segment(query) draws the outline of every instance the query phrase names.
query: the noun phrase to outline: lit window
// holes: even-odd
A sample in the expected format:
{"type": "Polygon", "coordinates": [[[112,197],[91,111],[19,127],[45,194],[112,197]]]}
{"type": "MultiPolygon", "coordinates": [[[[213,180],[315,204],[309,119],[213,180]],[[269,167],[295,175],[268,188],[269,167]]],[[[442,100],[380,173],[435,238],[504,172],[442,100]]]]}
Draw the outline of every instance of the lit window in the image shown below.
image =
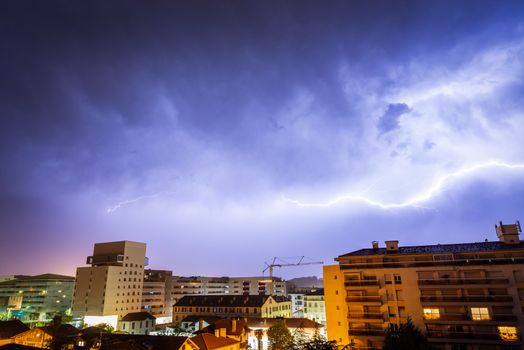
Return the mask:
{"type": "Polygon", "coordinates": [[[516,327],[510,326],[499,326],[498,328],[499,334],[502,340],[510,340],[510,341],[514,340],[518,340],[518,335],[516,327]]]}
{"type": "Polygon", "coordinates": [[[488,308],[476,308],[472,307],[471,310],[471,314],[472,320],[490,320],[490,317],[488,308]]]}
{"type": "Polygon", "coordinates": [[[440,318],[440,314],[439,309],[429,308],[425,308],[423,309],[424,319],[431,320],[439,319],[440,318]]]}

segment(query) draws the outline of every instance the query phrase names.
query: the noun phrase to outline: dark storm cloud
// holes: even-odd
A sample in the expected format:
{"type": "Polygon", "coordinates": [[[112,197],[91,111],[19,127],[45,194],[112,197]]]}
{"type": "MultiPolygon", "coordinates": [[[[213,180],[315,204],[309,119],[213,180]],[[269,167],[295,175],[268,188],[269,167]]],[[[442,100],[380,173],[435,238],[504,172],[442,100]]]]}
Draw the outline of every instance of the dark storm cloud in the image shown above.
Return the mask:
{"type": "Polygon", "coordinates": [[[408,105],[401,103],[394,104],[389,104],[386,111],[379,121],[378,126],[379,133],[383,134],[396,129],[399,127],[399,120],[400,116],[410,111],[408,105]]]}
{"type": "MultiPolygon", "coordinates": [[[[301,231],[292,223],[308,221],[308,232],[320,229],[295,212],[289,218],[264,207],[282,192],[313,188],[313,196],[327,184],[338,190],[348,184],[386,175],[392,151],[400,161],[438,164],[444,170],[453,156],[460,161],[474,157],[469,153],[454,154],[456,139],[468,130],[484,131],[487,142],[477,148],[495,149],[488,141],[505,132],[485,131],[489,123],[471,111],[476,108],[492,115],[506,114],[505,126],[519,128],[518,120],[496,102],[523,92],[497,68],[485,81],[503,79],[505,85],[481,102],[467,95],[467,104],[444,95],[450,88],[467,93],[471,66],[480,71],[497,64],[476,64],[470,60],[504,43],[519,40],[523,12],[518,2],[473,1],[421,3],[409,1],[335,1],[328,4],[312,1],[211,1],[207,2],[73,1],[30,2],[14,1],[2,4],[0,14],[1,65],[0,88],[0,202],[2,233],[17,227],[13,241],[49,234],[49,246],[65,236],[79,236],[88,225],[95,236],[144,239],[137,228],[132,237],[120,237],[115,231],[143,225],[145,232],[159,230],[158,236],[184,240],[184,232],[198,230],[205,233],[233,235],[248,231],[255,212],[260,212],[260,231],[301,231]],[[391,140],[391,145],[407,145],[396,151],[387,149],[375,135],[398,128],[398,119],[409,111],[418,117],[406,118],[405,129],[391,140]],[[184,226],[148,227],[158,216],[175,217],[184,226]],[[108,208],[127,208],[136,205],[136,212],[115,211],[115,215],[98,217],[108,208]],[[202,217],[210,221],[220,215],[234,223],[202,224],[202,217]],[[140,224],[134,221],[139,216],[156,218],[140,224]],[[456,83],[449,77],[467,77],[456,83]]],[[[520,107],[514,100],[503,103],[516,113],[520,107]]],[[[479,141],[461,138],[468,150],[479,141]]],[[[495,63],[508,64],[508,60],[495,55],[495,63]]],[[[512,160],[521,155],[515,147],[512,160]]]]}

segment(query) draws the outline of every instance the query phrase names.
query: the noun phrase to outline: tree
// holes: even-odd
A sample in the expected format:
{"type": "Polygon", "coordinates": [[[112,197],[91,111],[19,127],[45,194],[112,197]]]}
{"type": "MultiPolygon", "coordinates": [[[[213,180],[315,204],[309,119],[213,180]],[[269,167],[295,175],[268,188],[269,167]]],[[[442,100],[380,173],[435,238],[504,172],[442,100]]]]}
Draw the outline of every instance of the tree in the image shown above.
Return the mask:
{"type": "Polygon", "coordinates": [[[407,323],[398,326],[390,324],[389,328],[385,331],[385,342],[382,350],[429,350],[431,349],[426,336],[420,329],[415,326],[409,317],[407,323]]]}
{"type": "Polygon", "coordinates": [[[304,343],[300,348],[302,350],[338,350],[339,348],[335,341],[329,341],[322,336],[317,331],[314,336],[310,341],[304,343]]]}
{"type": "Polygon", "coordinates": [[[269,344],[271,350],[290,350],[293,346],[293,338],[283,319],[280,319],[272,326],[268,329],[267,333],[269,344]]]}
{"type": "Polygon", "coordinates": [[[101,323],[96,325],[95,326],[95,327],[103,329],[104,331],[108,333],[112,333],[114,331],[114,327],[112,325],[105,323],[101,323]]]}

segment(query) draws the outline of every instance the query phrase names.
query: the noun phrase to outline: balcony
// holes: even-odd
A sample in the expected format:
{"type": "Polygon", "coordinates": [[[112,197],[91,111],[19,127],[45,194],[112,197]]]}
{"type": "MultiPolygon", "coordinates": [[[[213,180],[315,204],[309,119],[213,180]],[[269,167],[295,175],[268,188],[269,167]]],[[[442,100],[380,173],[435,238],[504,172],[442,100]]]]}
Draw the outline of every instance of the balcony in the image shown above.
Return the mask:
{"type": "Polygon", "coordinates": [[[379,287],[380,285],[378,280],[346,280],[343,284],[347,287],[379,287]]]}
{"type": "Polygon", "coordinates": [[[357,335],[364,336],[379,336],[384,337],[385,333],[383,329],[368,328],[356,328],[352,329],[349,329],[348,332],[349,336],[353,336],[357,335]]]}
{"type": "Polygon", "coordinates": [[[353,303],[353,302],[360,303],[368,303],[381,304],[383,299],[379,296],[347,296],[346,298],[346,302],[353,303]]]}
{"type": "Polygon", "coordinates": [[[518,321],[517,317],[513,315],[491,315],[490,319],[486,320],[473,320],[470,315],[462,314],[440,314],[439,318],[430,318],[424,319],[424,322],[429,323],[437,323],[459,321],[476,322],[511,322],[513,323],[518,321]]]}
{"type": "Polygon", "coordinates": [[[431,330],[427,332],[427,336],[431,342],[432,338],[437,338],[460,339],[468,339],[485,340],[489,340],[509,342],[514,342],[520,340],[520,336],[514,340],[503,340],[500,335],[501,334],[495,333],[490,333],[468,332],[455,332],[445,331],[431,330]]]}
{"type": "Polygon", "coordinates": [[[420,298],[421,302],[428,303],[452,303],[456,302],[463,303],[465,302],[470,303],[480,302],[482,303],[486,302],[491,303],[513,303],[513,298],[508,295],[499,295],[501,296],[489,295],[482,296],[422,296],[420,298]]]}
{"type": "Polygon", "coordinates": [[[440,286],[451,285],[455,286],[458,285],[505,285],[509,284],[509,280],[505,278],[463,278],[465,279],[457,278],[443,278],[441,279],[419,279],[417,283],[421,286],[429,285],[427,286],[433,286],[442,285],[440,286]]]}
{"type": "Polygon", "coordinates": [[[111,265],[122,266],[124,262],[124,255],[122,254],[108,254],[106,255],[100,255],[88,256],[87,259],[86,264],[89,264],[93,266],[104,265],[111,265]]]}
{"type": "Polygon", "coordinates": [[[380,313],[349,313],[348,315],[348,319],[361,320],[376,320],[385,321],[384,316],[384,314],[380,313]]]}

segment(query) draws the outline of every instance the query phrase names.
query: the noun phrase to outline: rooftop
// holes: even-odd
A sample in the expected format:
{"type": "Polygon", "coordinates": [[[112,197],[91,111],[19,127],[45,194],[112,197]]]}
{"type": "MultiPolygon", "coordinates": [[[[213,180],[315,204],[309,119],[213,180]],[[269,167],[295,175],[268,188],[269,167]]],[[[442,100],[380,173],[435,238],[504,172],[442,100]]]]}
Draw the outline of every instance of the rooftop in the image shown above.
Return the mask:
{"type": "MultiPolygon", "coordinates": [[[[194,295],[196,296],[188,295],[181,298],[174,306],[203,306],[234,307],[261,307],[269,297],[265,295],[194,295]]],[[[273,299],[278,302],[287,301],[288,299],[284,297],[272,296],[273,299]]]]}
{"type": "Polygon", "coordinates": [[[157,318],[147,312],[132,312],[134,313],[129,313],[124,316],[124,317],[120,320],[124,322],[137,321],[143,321],[149,319],[155,320],[157,318]]]}
{"type": "Polygon", "coordinates": [[[229,338],[223,337],[218,337],[213,334],[209,333],[203,333],[198,335],[191,338],[192,341],[198,346],[200,350],[209,350],[216,349],[233,345],[240,343],[237,341],[229,338]]]}
{"type": "Polygon", "coordinates": [[[381,255],[390,255],[413,254],[442,253],[482,252],[489,251],[519,250],[524,248],[524,241],[517,244],[509,245],[499,241],[489,241],[487,242],[466,243],[454,244],[442,244],[432,245],[410,246],[403,247],[399,246],[398,251],[388,253],[385,247],[376,249],[368,248],[358,250],[339,256],[340,257],[362,256],[381,255]]]}

